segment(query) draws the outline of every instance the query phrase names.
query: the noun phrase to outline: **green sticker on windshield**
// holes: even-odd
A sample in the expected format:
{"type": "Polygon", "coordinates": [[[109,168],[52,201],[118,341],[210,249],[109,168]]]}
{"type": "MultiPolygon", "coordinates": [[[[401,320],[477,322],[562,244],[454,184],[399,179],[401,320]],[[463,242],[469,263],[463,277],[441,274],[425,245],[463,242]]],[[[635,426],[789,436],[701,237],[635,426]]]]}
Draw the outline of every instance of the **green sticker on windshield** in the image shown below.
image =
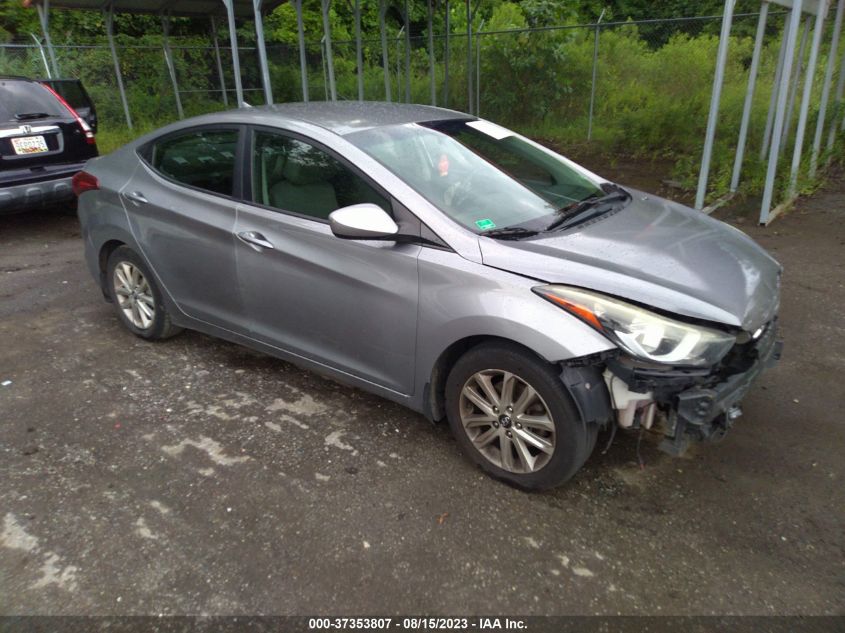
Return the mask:
{"type": "Polygon", "coordinates": [[[475,222],[475,223],[480,230],[485,231],[496,227],[495,223],[490,219],[482,219],[475,222]]]}

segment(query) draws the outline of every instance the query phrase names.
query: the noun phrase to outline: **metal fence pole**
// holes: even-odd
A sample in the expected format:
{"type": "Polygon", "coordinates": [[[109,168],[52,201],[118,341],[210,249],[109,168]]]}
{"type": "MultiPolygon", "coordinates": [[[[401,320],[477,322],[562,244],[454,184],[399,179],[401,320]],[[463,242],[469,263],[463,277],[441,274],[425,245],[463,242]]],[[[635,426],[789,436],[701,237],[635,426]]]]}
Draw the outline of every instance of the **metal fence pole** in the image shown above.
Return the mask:
{"type": "Polygon", "coordinates": [[[397,100],[401,102],[400,89],[401,91],[400,85],[402,80],[401,55],[400,46],[403,40],[403,36],[406,29],[405,25],[403,24],[396,39],[396,53],[395,57],[396,61],[397,94],[397,100]]]}
{"type": "Polygon", "coordinates": [[[263,25],[262,6],[264,0],[253,0],[254,17],[256,36],[256,44],[265,99],[265,103],[269,105],[273,103],[273,99],[266,48],[263,25]]]}
{"type": "Polygon", "coordinates": [[[168,70],[173,86],[174,95],[178,117],[180,119],[184,119],[184,114],[179,89],[177,75],[171,49],[169,43],[170,21],[170,13],[166,11],[161,16],[163,35],[163,47],[165,59],[168,70]]]}
{"type": "Polygon", "coordinates": [[[595,25],[594,46],[593,57],[592,76],[591,91],[588,118],[588,127],[587,140],[591,141],[595,98],[596,94],[597,71],[600,31],[600,24],[607,9],[603,9],[595,25]]]}
{"type": "Polygon", "coordinates": [[[384,77],[385,93],[385,98],[387,102],[392,102],[390,70],[389,63],[389,55],[385,22],[385,15],[387,8],[386,0],[380,0],[379,11],[379,23],[382,53],[382,60],[384,77]]]}
{"type": "Polygon", "coordinates": [[[411,51],[410,28],[409,0],[405,0],[404,8],[405,7],[404,17],[405,27],[405,102],[410,104],[411,100],[411,51]]]}
{"type": "MultiPolygon", "coordinates": [[[[789,86],[798,31],[800,25],[803,0],[794,0],[792,12],[789,17],[790,21],[789,34],[786,43],[783,72],[780,78],[780,84],[776,88],[778,95],[774,125],[774,129],[778,131],[782,129],[785,119],[789,86]]],[[[781,136],[779,132],[772,136],[767,172],[759,220],[760,224],[766,224],[769,219],[769,213],[772,203],[780,150],[781,136]]]]}
{"type": "Polygon", "coordinates": [[[123,81],[121,70],[114,42],[114,10],[113,3],[109,3],[108,7],[105,9],[104,14],[107,38],[112,58],[118,90],[123,108],[127,126],[132,131],[133,125],[123,81]]]}
{"type": "Polygon", "coordinates": [[[58,78],[61,74],[49,32],[49,0],[41,0],[41,3],[36,5],[36,7],[43,35],[49,56],[53,71],[53,75],[58,78]]]}
{"type": "Polygon", "coordinates": [[[360,0],[355,0],[353,8],[355,28],[356,48],[357,78],[358,100],[363,102],[364,98],[363,63],[363,58],[361,34],[361,23],[360,0]]]}
{"type": "Polygon", "coordinates": [[[817,170],[817,163],[820,151],[825,124],[833,74],[836,65],[844,11],[845,11],[845,0],[838,0],[833,32],[829,51],[816,127],[812,149],[809,171],[810,178],[814,178],[817,170]]]}
{"type": "Polygon", "coordinates": [[[778,60],[772,86],[771,94],[763,140],[760,151],[760,161],[765,160],[771,140],[778,95],[778,86],[780,85],[785,57],[786,45],[789,36],[791,12],[788,12],[785,19],[784,26],[782,34],[778,60]]]}
{"type": "Polygon", "coordinates": [[[466,34],[467,42],[467,58],[466,62],[467,88],[468,99],[467,104],[467,112],[472,115],[473,97],[472,59],[472,19],[471,4],[470,0],[466,0],[466,6],[467,30],[466,34]]]}
{"type": "Polygon", "coordinates": [[[305,38],[304,33],[304,26],[302,10],[302,0],[294,0],[293,2],[295,11],[297,15],[298,46],[299,50],[301,85],[303,101],[307,103],[309,100],[308,75],[305,38]]]}
{"type": "Polygon", "coordinates": [[[444,62],[444,75],[443,98],[443,107],[448,109],[449,97],[449,73],[450,51],[450,13],[449,0],[445,0],[445,39],[444,62]]]}
{"type": "Polygon", "coordinates": [[[752,106],[759,66],[769,7],[769,2],[763,1],[761,5],[751,63],[750,65],[746,96],[743,108],[740,130],[730,188],[730,192],[736,192],[738,188],[746,144],[752,106]]]}
{"type": "Polygon", "coordinates": [[[331,101],[337,101],[337,93],[335,80],[331,34],[331,28],[329,12],[331,0],[321,0],[322,14],[325,43],[326,64],[328,73],[328,79],[331,101]]]}
{"type": "Polygon", "coordinates": [[[215,53],[215,59],[218,76],[221,88],[221,94],[224,105],[228,108],[229,103],[222,63],[217,34],[217,26],[215,17],[212,15],[210,19],[213,46],[215,53]]]}
{"type": "Polygon", "coordinates": [[[434,45],[433,22],[433,13],[432,0],[427,0],[427,22],[428,36],[429,58],[430,86],[430,100],[432,106],[436,106],[436,84],[435,61],[434,45]]]}
{"type": "Polygon", "coordinates": [[[235,18],[233,0],[222,0],[227,12],[227,18],[230,40],[235,88],[238,108],[245,106],[241,74],[239,52],[237,40],[236,22],[235,18]]]}
{"type": "Polygon", "coordinates": [[[734,8],[736,0],[725,0],[725,3],[712,92],[706,133],[701,166],[695,203],[695,208],[699,210],[703,208],[707,187],[713,145],[718,118],[718,113],[727,57],[729,40],[734,8]]]}
{"type": "Polygon", "coordinates": [[[484,19],[479,23],[479,27],[476,32],[475,42],[476,52],[476,78],[475,99],[476,99],[474,112],[476,116],[480,116],[480,111],[481,69],[480,65],[481,53],[481,49],[480,34],[483,29],[484,23],[484,19]]]}
{"type": "Polygon", "coordinates": [[[326,38],[325,35],[321,38],[320,47],[321,65],[323,74],[324,92],[324,100],[327,101],[329,100],[328,84],[327,71],[325,57],[325,42],[326,38]]]}
{"type": "Polygon", "coordinates": [[[840,71],[837,83],[834,106],[833,110],[834,112],[830,125],[827,142],[828,160],[830,160],[830,154],[834,147],[836,132],[840,126],[840,119],[845,122],[841,112],[843,99],[843,91],[845,91],[845,52],[844,50],[840,63],[840,71]]]}
{"type": "Polygon", "coordinates": [[[52,79],[52,72],[49,64],[43,47],[40,41],[34,33],[30,33],[30,35],[35,42],[39,50],[40,54],[45,70],[46,76],[48,79],[52,79]]]}
{"type": "Polygon", "coordinates": [[[792,77],[792,82],[790,88],[788,106],[786,117],[781,133],[781,141],[780,150],[782,154],[785,149],[788,139],[796,99],[800,83],[800,77],[803,70],[804,58],[809,31],[812,23],[812,16],[807,16],[802,34],[795,71],[792,77]]]}
{"type": "Polygon", "coordinates": [[[787,197],[792,197],[796,193],[798,176],[803,149],[803,145],[809,111],[810,102],[815,74],[815,69],[824,29],[824,22],[826,18],[826,0],[819,3],[817,15],[816,15],[812,42],[806,71],[804,87],[800,109],[793,152],[793,156],[787,193],[787,197]]]}

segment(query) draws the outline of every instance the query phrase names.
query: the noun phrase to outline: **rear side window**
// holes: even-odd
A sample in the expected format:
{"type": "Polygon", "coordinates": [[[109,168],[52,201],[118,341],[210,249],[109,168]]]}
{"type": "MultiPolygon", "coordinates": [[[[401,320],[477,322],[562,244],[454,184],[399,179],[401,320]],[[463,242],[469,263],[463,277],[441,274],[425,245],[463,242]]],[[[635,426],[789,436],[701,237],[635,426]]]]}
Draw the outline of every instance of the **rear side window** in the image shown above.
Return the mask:
{"type": "Polygon", "coordinates": [[[91,104],[90,100],[79,82],[73,81],[44,81],[43,83],[50,86],[60,95],[75,109],[86,108],[90,108],[91,104]]]}
{"type": "Polygon", "coordinates": [[[20,121],[37,119],[38,115],[68,117],[68,112],[44,86],[34,82],[14,80],[0,80],[0,121],[20,121]]]}
{"type": "Polygon", "coordinates": [[[238,136],[238,130],[197,130],[170,136],[154,142],[143,153],[154,170],[168,178],[185,185],[228,196],[233,196],[233,188],[238,136]]]}

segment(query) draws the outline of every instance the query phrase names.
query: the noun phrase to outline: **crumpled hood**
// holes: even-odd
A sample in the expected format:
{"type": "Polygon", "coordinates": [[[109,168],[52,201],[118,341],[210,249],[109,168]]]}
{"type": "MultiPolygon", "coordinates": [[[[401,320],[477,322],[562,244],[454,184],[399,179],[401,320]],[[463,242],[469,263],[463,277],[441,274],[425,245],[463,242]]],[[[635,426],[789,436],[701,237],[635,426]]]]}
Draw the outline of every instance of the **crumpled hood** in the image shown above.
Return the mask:
{"type": "Polygon", "coordinates": [[[735,228],[682,205],[628,188],[634,197],[624,209],[568,230],[529,240],[504,241],[479,237],[483,264],[549,282],[577,286],[613,295],[681,315],[722,323],[752,332],[772,318],[778,308],[780,265],[750,238],[735,228]]]}

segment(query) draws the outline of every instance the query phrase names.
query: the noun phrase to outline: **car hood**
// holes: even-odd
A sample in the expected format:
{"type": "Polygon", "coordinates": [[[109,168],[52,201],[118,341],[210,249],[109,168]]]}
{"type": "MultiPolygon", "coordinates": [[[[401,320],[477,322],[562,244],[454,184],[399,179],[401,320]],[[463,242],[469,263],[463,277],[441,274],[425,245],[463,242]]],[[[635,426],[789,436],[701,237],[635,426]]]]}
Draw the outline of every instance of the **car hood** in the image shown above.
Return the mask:
{"type": "Polygon", "coordinates": [[[577,286],[613,295],[680,315],[726,324],[752,332],[772,318],[778,309],[781,266],[746,234],[702,213],[667,200],[629,189],[634,198],[622,210],[561,232],[553,232],[534,239],[504,241],[480,237],[479,242],[484,264],[547,282],[577,286]]]}

